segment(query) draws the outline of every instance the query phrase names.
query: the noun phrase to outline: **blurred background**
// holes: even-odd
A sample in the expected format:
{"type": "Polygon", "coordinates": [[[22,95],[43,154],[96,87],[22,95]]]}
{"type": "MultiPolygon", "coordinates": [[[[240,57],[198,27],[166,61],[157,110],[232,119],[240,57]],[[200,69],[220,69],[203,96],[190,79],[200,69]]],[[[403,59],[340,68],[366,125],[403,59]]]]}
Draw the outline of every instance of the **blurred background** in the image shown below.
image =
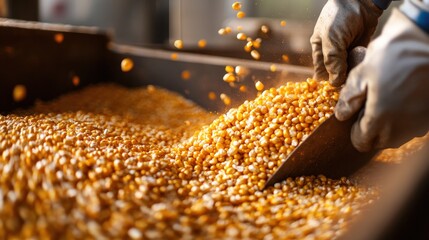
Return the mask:
{"type": "MultiPolygon", "coordinates": [[[[241,1],[246,17],[242,19],[236,19],[236,12],[230,8],[234,0],[91,0],[0,0],[0,16],[17,19],[66,24],[92,26],[97,26],[111,33],[115,42],[132,45],[157,47],[162,48],[171,48],[174,41],[180,38],[184,43],[184,50],[197,50],[199,39],[205,39],[207,43],[206,51],[212,54],[229,55],[246,57],[242,50],[243,43],[236,39],[237,27],[241,26],[244,32],[253,38],[261,37],[260,29],[262,25],[266,25],[270,30],[268,34],[261,35],[264,41],[264,53],[268,60],[276,61],[279,55],[275,53],[284,52],[292,55],[308,56],[296,61],[292,58],[292,64],[310,65],[308,57],[311,50],[309,40],[319,13],[326,1],[304,0],[251,0],[241,1]],[[235,34],[224,36],[218,34],[219,28],[230,26],[235,34]],[[279,23],[284,19],[288,24],[282,28],[279,23]]],[[[381,28],[393,6],[391,6],[387,12],[383,15],[379,29],[381,28]]]]}

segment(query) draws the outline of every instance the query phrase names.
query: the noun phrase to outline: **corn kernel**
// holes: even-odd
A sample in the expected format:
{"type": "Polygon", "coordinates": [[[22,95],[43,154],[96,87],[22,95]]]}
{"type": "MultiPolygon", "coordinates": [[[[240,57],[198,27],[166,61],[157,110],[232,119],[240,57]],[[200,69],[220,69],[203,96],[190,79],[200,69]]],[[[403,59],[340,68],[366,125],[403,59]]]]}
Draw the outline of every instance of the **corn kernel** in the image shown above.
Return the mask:
{"type": "Polygon", "coordinates": [[[19,102],[24,100],[25,99],[27,94],[27,90],[25,86],[20,84],[18,85],[16,85],[13,90],[13,98],[15,102],[19,102]]]}
{"type": "Polygon", "coordinates": [[[260,58],[260,53],[256,50],[252,50],[251,53],[252,58],[256,59],[254,60],[259,60],[260,58]]]}
{"type": "Polygon", "coordinates": [[[183,41],[181,40],[175,40],[174,42],[174,46],[178,49],[183,49],[183,41]]]}
{"type": "Polygon", "coordinates": [[[289,56],[285,54],[282,55],[282,60],[287,63],[289,63],[289,56]]]}
{"type": "Polygon", "coordinates": [[[121,62],[121,70],[124,72],[128,72],[132,70],[134,66],[133,60],[129,58],[124,58],[121,62]]]}
{"type": "Polygon", "coordinates": [[[242,7],[240,2],[234,2],[232,5],[232,9],[236,11],[239,11],[241,8],[242,7]]]}
{"type": "Polygon", "coordinates": [[[178,54],[176,53],[172,53],[170,57],[172,61],[173,60],[177,60],[178,58],[178,54]]]}
{"type": "Polygon", "coordinates": [[[234,82],[237,80],[236,76],[232,73],[226,73],[223,78],[223,82],[224,81],[229,83],[234,82]]]}
{"type": "Polygon", "coordinates": [[[220,98],[223,102],[224,104],[228,106],[229,105],[231,104],[231,100],[230,97],[223,93],[221,95],[220,93],[220,98]]]}
{"type": "Polygon", "coordinates": [[[183,80],[189,80],[191,76],[190,71],[186,70],[184,70],[183,72],[182,70],[181,77],[183,80]]]}
{"type": "Polygon", "coordinates": [[[264,25],[261,26],[261,31],[264,33],[268,33],[269,31],[269,30],[268,26],[264,25]]]}
{"type": "Polygon", "coordinates": [[[209,92],[208,97],[209,99],[213,101],[214,100],[216,100],[217,96],[216,98],[216,93],[212,92],[209,92]]]}
{"type": "Polygon", "coordinates": [[[245,12],[241,11],[237,12],[237,16],[236,14],[237,18],[239,18],[240,19],[245,17],[246,16],[245,12]]]}
{"type": "Polygon", "coordinates": [[[80,80],[79,76],[75,75],[72,77],[72,83],[74,86],[78,86],[80,84],[80,80]]]}
{"type": "Polygon", "coordinates": [[[239,91],[242,92],[246,92],[247,91],[247,87],[245,85],[241,85],[239,88],[239,91]]]}
{"type": "Polygon", "coordinates": [[[225,71],[228,73],[233,73],[234,71],[234,67],[229,65],[228,65],[225,67],[225,71]]]}
{"type": "Polygon", "coordinates": [[[245,67],[238,65],[240,66],[236,66],[235,68],[235,72],[237,75],[238,76],[242,77],[247,75],[249,72],[249,70],[245,67]]]}
{"type": "Polygon", "coordinates": [[[56,43],[61,44],[64,40],[64,35],[62,33],[58,33],[54,35],[54,39],[56,43]]]}
{"type": "Polygon", "coordinates": [[[238,33],[237,35],[237,39],[240,40],[244,41],[244,40],[248,39],[247,38],[246,34],[242,33],[238,33]]]}
{"type": "Polygon", "coordinates": [[[262,91],[264,88],[264,84],[262,82],[258,81],[255,83],[255,87],[258,91],[262,91]]]}
{"type": "Polygon", "coordinates": [[[204,39],[200,39],[198,42],[198,47],[201,48],[205,48],[207,45],[207,41],[204,39]]]}

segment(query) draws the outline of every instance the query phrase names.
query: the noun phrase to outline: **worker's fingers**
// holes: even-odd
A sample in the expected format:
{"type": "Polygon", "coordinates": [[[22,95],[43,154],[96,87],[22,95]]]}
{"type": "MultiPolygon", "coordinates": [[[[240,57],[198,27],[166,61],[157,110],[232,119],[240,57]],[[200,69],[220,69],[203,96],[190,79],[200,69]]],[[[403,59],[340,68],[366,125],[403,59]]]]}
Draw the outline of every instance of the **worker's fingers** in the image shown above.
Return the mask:
{"type": "Polygon", "coordinates": [[[378,124],[374,123],[375,119],[368,115],[369,114],[365,114],[357,120],[357,122],[353,126],[351,132],[351,140],[354,146],[358,151],[363,152],[367,152],[373,149],[376,144],[378,140],[379,133],[378,124]]]}
{"type": "Polygon", "coordinates": [[[346,83],[342,90],[341,90],[338,102],[335,108],[335,115],[338,120],[344,121],[352,117],[352,116],[363,108],[366,99],[367,89],[367,83],[363,75],[363,68],[362,64],[357,67],[351,71],[346,83]]]}
{"type": "Polygon", "coordinates": [[[322,44],[320,36],[316,35],[313,35],[310,40],[312,48],[312,53],[314,69],[314,74],[313,78],[317,80],[328,80],[329,76],[324,65],[324,58],[322,48],[322,44]]]}
{"type": "Polygon", "coordinates": [[[323,46],[324,54],[324,65],[326,69],[329,74],[329,82],[334,86],[338,87],[342,85],[346,81],[347,73],[347,50],[339,46],[342,44],[335,44],[335,46],[330,46],[333,44],[328,41],[323,43],[328,46],[323,46]]]}

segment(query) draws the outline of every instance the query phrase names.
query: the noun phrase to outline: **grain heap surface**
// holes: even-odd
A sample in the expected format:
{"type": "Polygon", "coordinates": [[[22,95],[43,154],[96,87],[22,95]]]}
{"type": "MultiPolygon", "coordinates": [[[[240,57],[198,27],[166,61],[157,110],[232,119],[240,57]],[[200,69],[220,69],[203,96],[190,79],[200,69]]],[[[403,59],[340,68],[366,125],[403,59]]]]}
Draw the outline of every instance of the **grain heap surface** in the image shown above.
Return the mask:
{"type": "Polygon", "coordinates": [[[345,178],[334,180],[321,176],[305,176],[287,180],[263,191],[259,190],[285,156],[289,153],[325,118],[331,114],[338,95],[326,82],[309,81],[301,83],[290,83],[280,88],[267,90],[257,98],[218,116],[207,112],[176,94],[152,86],[132,90],[113,85],[94,86],[47,103],[39,103],[32,109],[0,117],[0,219],[0,238],[87,238],[108,239],[112,238],[153,239],[288,239],[292,238],[331,239],[346,230],[350,220],[378,195],[375,188],[357,185],[345,178]]]}

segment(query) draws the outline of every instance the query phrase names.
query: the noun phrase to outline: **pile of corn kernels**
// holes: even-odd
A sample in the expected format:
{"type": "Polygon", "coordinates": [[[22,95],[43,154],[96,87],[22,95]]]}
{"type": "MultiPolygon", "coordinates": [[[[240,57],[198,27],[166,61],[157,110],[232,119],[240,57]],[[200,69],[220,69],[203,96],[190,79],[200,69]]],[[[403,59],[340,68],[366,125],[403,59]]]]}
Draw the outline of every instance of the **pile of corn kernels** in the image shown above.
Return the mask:
{"type": "Polygon", "coordinates": [[[291,151],[320,123],[332,113],[339,94],[327,83],[309,80],[301,83],[289,83],[282,87],[265,91],[258,97],[220,116],[209,113],[177,94],[152,86],[135,89],[128,89],[114,85],[102,85],[89,87],[79,92],[69,94],[49,103],[38,103],[31,109],[0,117],[0,234],[0,238],[26,239],[33,237],[46,239],[69,238],[86,238],[109,239],[113,238],[148,239],[299,239],[330,239],[340,236],[347,228],[353,218],[378,196],[375,188],[357,185],[345,178],[334,180],[321,176],[304,176],[287,180],[265,190],[261,190],[266,181],[291,151]]]}

